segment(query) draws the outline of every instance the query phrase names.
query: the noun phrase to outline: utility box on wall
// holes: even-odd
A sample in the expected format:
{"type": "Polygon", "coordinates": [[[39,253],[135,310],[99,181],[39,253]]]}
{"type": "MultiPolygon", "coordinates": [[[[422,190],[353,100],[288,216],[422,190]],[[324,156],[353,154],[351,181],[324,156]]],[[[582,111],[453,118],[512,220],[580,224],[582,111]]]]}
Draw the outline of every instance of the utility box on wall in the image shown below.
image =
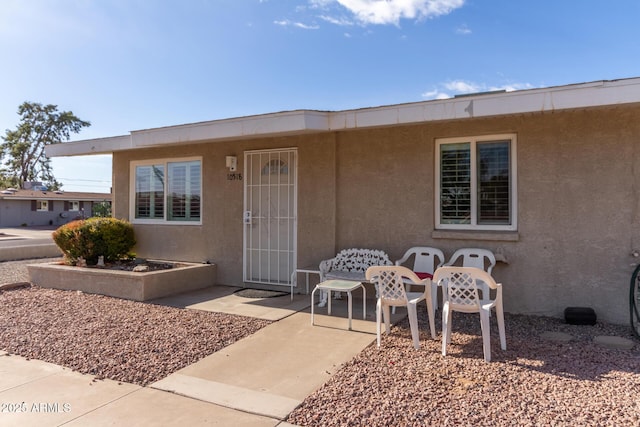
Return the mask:
{"type": "Polygon", "coordinates": [[[564,312],[565,320],[566,323],[576,325],[595,325],[597,320],[596,312],[592,308],[586,307],[567,307],[564,312]]]}

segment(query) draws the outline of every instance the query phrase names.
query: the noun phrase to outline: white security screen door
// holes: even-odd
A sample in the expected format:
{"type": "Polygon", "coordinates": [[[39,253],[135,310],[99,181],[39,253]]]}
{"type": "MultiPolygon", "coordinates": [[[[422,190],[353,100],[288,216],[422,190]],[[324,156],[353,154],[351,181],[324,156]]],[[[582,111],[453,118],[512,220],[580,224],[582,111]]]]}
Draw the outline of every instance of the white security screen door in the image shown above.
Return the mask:
{"type": "Polygon", "coordinates": [[[290,286],[291,274],[295,270],[296,251],[297,179],[297,149],[282,149],[245,152],[245,174],[244,227],[244,281],[257,283],[290,286]]]}

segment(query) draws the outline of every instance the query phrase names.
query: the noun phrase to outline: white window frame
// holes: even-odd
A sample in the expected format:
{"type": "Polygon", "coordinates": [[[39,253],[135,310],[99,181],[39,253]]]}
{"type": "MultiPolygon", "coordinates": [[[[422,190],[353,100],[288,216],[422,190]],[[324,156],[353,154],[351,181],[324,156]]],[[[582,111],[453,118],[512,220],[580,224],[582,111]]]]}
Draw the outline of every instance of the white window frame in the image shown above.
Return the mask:
{"type": "Polygon", "coordinates": [[[79,212],[80,210],[80,202],[78,201],[69,201],[69,211],[75,212],[79,212]]]}
{"type": "Polygon", "coordinates": [[[47,200],[36,200],[36,211],[41,212],[45,212],[49,211],[49,201],[47,200]]]}
{"type": "Polygon", "coordinates": [[[202,157],[187,157],[185,158],[171,158],[136,161],[130,162],[130,175],[129,214],[130,222],[134,224],[179,225],[191,226],[198,225],[202,225],[203,213],[203,162],[202,157]],[[169,184],[167,179],[165,179],[164,186],[164,203],[163,218],[153,218],[149,219],[141,218],[136,218],[136,168],[140,166],[163,165],[165,178],[168,178],[169,164],[187,162],[193,162],[196,161],[200,162],[200,218],[198,221],[184,220],[168,220],[169,201],[168,200],[168,188],[169,184]]]}
{"type": "Polygon", "coordinates": [[[489,135],[436,139],[435,146],[435,228],[439,230],[476,230],[499,231],[517,231],[517,219],[518,215],[517,208],[517,134],[495,134],[489,135]],[[477,175],[477,144],[484,142],[501,141],[510,140],[510,213],[511,224],[478,224],[477,213],[477,198],[478,188],[477,175]],[[470,149],[471,201],[471,218],[469,224],[455,224],[441,223],[441,159],[440,154],[442,144],[470,143],[470,149]]]}

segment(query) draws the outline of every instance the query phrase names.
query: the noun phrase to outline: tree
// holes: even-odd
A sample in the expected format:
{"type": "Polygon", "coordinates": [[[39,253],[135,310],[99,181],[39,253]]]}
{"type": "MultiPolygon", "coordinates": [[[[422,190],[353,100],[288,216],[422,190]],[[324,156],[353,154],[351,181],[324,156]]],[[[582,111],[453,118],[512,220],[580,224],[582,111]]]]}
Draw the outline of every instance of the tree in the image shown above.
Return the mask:
{"type": "Polygon", "coordinates": [[[111,217],[112,213],[111,206],[111,202],[107,201],[101,201],[103,202],[98,202],[93,204],[93,216],[98,217],[111,217]]]}
{"type": "MultiPolygon", "coordinates": [[[[17,182],[17,179],[10,178],[7,174],[5,170],[0,169],[0,188],[5,188],[3,189],[20,186],[17,182]]],[[[0,158],[2,157],[2,153],[0,151],[0,158]]]]}
{"type": "Polygon", "coordinates": [[[90,122],[81,120],[70,111],[59,112],[57,105],[44,105],[32,102],[23,102],[18,109],[21,120],[16,130],[6,130],[6,134],[2,138],[4,142],[0,146],[0,184],[15,186],[19,188],[27,181],[40,181],[51,190],[59,189],[61,185],[54,177],[49,158],[45,155],[45,147],[50,144],[55,144],[68,141],[72,133],[77,133],[84,127],[90,127],[90,122]]]}

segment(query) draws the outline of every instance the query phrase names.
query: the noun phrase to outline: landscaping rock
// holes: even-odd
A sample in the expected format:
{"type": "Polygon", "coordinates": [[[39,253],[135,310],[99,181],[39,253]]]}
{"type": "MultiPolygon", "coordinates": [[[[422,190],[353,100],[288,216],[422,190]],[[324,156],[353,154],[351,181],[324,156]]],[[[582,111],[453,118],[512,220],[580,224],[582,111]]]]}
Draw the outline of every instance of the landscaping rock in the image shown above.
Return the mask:
{"type": "Polygon", "coordinates": [[[543,339],[551,341],[562,342],[566,343],[571,341],[572,339],[573,341],[573,336],[569,334],[562,332],[558,332],[546,331],[548,332],[544,332],[539,336],[543,339]]]}
{"type": "Polygon", "coordinates": [[[594,339],[594,343],[609,348],[618,349],[629,350],[633,348],[635,344],[632,340],[616,336],[595,336],[594,339]]]}

